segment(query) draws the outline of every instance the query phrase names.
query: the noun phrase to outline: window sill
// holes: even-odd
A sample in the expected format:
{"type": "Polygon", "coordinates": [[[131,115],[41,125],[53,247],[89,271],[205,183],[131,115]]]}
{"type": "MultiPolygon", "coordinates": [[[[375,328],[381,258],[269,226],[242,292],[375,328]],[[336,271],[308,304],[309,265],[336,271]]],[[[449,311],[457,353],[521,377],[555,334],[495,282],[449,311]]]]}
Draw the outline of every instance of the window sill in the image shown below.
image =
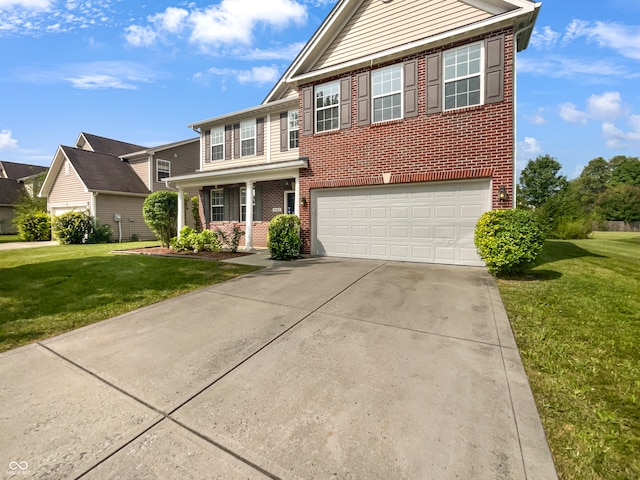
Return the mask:
{"type": "MultiPolygon", "coordinates": [[[[370,123],[370,126],[375,128],[376,127],[383,127],[403,123],[405,119],[403,118],[399,118],[401,119],[396,119],[378,122],[374,122],[370,123]]],[[[418,117],[413,117],[416,118],[418,117]]]]}
{"type": "Polygon", "coordinates": [[[483,110],[485,109],[486,104],[480,104],[482,105],[477,105],[466,107],[458,108],[456,109],[444,110],[441,112],[445,115],[454,115],[460,113],[465,113],[474,111],[483,110]]]}

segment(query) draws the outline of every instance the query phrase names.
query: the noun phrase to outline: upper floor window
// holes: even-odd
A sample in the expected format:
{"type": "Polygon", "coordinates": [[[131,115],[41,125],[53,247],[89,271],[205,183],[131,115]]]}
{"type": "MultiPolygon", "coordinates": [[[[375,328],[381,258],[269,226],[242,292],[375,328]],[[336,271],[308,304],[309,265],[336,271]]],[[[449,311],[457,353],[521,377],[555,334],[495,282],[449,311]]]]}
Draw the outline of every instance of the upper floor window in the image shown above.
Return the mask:
{"type": "Polygon", "coordinates": [[[171,165],[170,161],[158,159],[156,164],[157,180],[158,182],[162,182],[166,178],[171,177],[171,165]]]}
{"type": "Polygon", "coordinates": [[[210,191],[211,201],[211,222],[222,222],[224,219],[224,189],[214,189],[210,191]]]}
{"type": "Polygon", "coordinates": [[[225,135],[223,126],[219,128],[211,130],[211,157],[212,161],[224,159],[224,139],[225,135]]]}
{"type": "Polygon", "coordinates": [[[241,156],[248,156],[256,154],[256,123],[254,119],[249,121],[245,121],[240,123],[240,144],[241,156]]]}
{"type": "Polygon", "coordinates": [[[288,111],[288,137],[289,149],[294,149],[299,147],[299,115],[298,110],[288,111]]]}
{"type": "Polygon", "coordinates": [[[482,50],[480,42],[449,51],[444,53],[444,109],[447,110],[466,107],[480,104],[482,100],[481,95],[481,63],[482,50]]]}
{"type": "Polygon", "coordinates": [[[316,126],[316,132],[320,132],[339,129],[339,82],[336,81],[316,86],[315,88],[316,126]]]}
{"type": "Polygon", "coordinates": [[[373,111],[373,122],[379,122],[402,118],[402,65],[394,65],[375,70],[371,73],[372,83],[373,111]]]}

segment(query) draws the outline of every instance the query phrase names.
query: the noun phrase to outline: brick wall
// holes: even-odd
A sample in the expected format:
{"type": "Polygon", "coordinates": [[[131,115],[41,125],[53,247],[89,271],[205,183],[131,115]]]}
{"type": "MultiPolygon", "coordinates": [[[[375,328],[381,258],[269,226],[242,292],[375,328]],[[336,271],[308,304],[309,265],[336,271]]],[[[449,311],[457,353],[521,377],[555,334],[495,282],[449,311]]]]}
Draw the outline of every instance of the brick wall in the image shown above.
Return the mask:
{"type": "MultiPolygon", "coordinates": [[[[383,184],[383,174],[390,174],[389,183],[403,183],[486,178],[493,179],[492,208],[511,208],[511,201],[498,200],[498,187],[505,186],[509,199],[513,198],[514,111],[513,106],[513,38],[511,28],[487,36],[505,34],[504,101],[497,103],[426,115],[425,84],[425,58],[429,54],[483,39],[479,37],[407,57],[395,63],[418,57],[419,103],[418,117],[357,127],[357,73],[367,70],[351,71],[352,97],[351,128],[312,135],[301,135],[300,156],[309,158],[309,168],[300,172],[300,194],[309,201],[301,210],[303,253],[310,253],[310,193],[311,189],[383,184]]],[[[322,79],[319,84],[331,79],[322,79]]]]}

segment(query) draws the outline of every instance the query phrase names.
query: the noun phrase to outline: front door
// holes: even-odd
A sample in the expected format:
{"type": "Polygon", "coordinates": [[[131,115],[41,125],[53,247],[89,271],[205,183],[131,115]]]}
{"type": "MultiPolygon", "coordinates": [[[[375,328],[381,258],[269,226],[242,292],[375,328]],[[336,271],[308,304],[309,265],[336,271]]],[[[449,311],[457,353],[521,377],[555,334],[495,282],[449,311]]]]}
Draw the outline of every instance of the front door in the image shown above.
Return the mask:
{"type": "Polygon", "coordinates": [[[285,192],[285,213],[290,214],[294,214],[295,212],[295,192],[293,191],[289,191],[285,192]]]}

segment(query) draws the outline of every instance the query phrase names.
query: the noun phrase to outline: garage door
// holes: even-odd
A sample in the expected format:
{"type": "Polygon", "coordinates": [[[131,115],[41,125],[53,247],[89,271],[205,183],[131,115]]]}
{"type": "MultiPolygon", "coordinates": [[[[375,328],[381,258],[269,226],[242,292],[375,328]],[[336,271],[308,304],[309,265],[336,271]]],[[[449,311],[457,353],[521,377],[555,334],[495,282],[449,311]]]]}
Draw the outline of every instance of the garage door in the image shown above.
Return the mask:
{"type": "Polygon", "coordinates": [[[324,189],[312,191],[312,255],[381,259],[465,265],[483,265],[476,252],[473,240],[475,225],[480,215],[490,209],[490,180],[477,180],[473,181],[366,187],[362,188],[324,189]]]}

